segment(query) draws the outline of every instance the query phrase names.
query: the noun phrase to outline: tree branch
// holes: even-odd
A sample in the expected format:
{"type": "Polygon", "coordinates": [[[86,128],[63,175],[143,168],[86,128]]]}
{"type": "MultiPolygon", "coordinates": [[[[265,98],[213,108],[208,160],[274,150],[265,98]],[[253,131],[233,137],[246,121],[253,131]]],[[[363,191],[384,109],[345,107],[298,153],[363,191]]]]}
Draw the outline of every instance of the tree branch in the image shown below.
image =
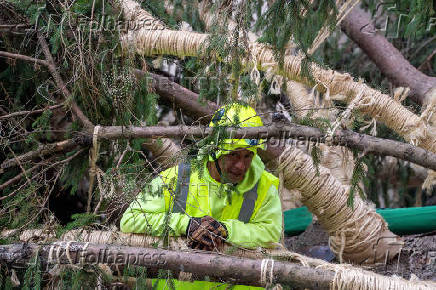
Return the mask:
{"type": "Polygon", "coordinates": [[[61,104],[58,104],[60,105],[56,105],[50,106],[46,108],[30,111],[22,111],[16,112],[9,114],[2,115],[0,116],[0,120],[24,115],[32,115],[41,113],[47,110],[52,110],[60,108],[65,105],[61,104]]]}
{"type": "Polygon", "coordinates": [[[8,58],[18,59],[26,61],[31,62],[37,63],[46,66],[48,66],[48,62],[46,60],[38,59],[24,55],[19,54],[15,54],[3,51],[0,51],[0,56],[2,56],[8,58]]]}
{"type": "Polygon", "coordinates": [[[345,18],[340,25],[342,29],[368,56],[377,66],[386,77],[397,86],[410,87],[410,97],[417,103],[422,104],[426,104],[426,94],[432,87],[436,87],[436,77],[430,77],[424,74],[411,65],[397,49],[383,36],[375,32],[376,30],[371,22],[371,19],[359,7],[355,7],[345,18]]]}
{"type": "Polygon", "coordinates": [[[28,152],[15,158],[12,158],[4,161],[0,166],[0,174],[5,169],[18,165],[18,162],[25,162],[36,158],[41,157],[54,153],[64,151],[69,151],[75,148],[78,144],[73,139],[69,139],[63,141],[51,144],[45,144],[40,146],[36,150],[28,152]]]}
{"type": "Polygon", "coordinates": [[[184,109],[189,116],[198,119],[201,124],[208,124],[213,114],[219,107],[213,102],[207,101],[202,106],[198,101],[198,94],[195,93],[172,81],[168,78],[149,72],[147,73],[138,69],[134,69],[133,72],[138,79],[145,79],[150,80],[155,91],[168,102],[184,109]]]}
{"type": "MultiPolygon", "coordinates": [[[[14,184],[20,180],[23,176],[25,176],[30,173],[42,166],[44,164],[41,162],[28,169],[12,178],[0,185],[0,191],[4,190],[5,188],[14,184]]],[[[2,200],[10,196],[9,194],[8,196],[6,196],[0,197],[0,200],[2,200]]]]}
{"type": "MultiPolygon", "coordinates": [[[[357,149],[366,153],[372,153],[380,155],[392,156],[415,163],[427,168],[436,168],[436,154],[416,146],[406,143],[371,136],[357,133],[349,130],[336,130],[333,140],[333,144],[342,145],[351,148],[357,149]]],[[[188,112],[200,119],[206,124],[210,121],[211,117],[217,108],[216,104],[211,102],[205,107],[198,104],[199,95],[171,81],[167,78],[153,74],[149,74],[153,79],[153,86],[161,97],[188,112]]],[[[250,137],[255,137],[264,136],[284,138],[302,138],[306,140],[321,142],[325,142],[326,136],[320,129],[293,124],[290,125],[281,127],[247,128],[241,131],[241,136],[250,137]],[[251,131],[253,135],[249,135],[251,131]]],[[[114,133],[113,137],[125,134],[145,134],[149,137],[157,136],[166,137],[178,137],[188,135],[203,137],[207,134],[205,129],[198,128],[196,129],[185,131],[184,127],[167,127],[156,129],[151,129],[154,127],[146,127],[151,131],[146,132],[141,129],[135,132],[128,131],[125,127],[116,129],[107,135],[110,136],[114,133]]],[[[276,141],[271,138],[267,151],[271,152],[260,153],[268,159],[281,156],[274,149],[274,147],[280,147],[282,151],[283,143],[290,143],[291,141],[281,142],[282,144],[278,146],[276,141]]],[[[144,77],[145,73],[139,70],[134,70],[136,76],[140,78],[144,77]]],[[[99,136],[105,138],[100,133],[99,136]]]]}
{"type": "MultiPolygon", "coordinates": [[[[38,168],[45,164],[41,162],[31,168],[20,174],[0,185],[0,191],[1,191],[8,186],[14,184],[20,180],[25,175],[34,171],[38,168]]],[[[73,159],[81,153],[82,153],[84,149],[81,149],[74,154],[62,160],[56,162],[49,165],[48,168],[51,168],[60,164],[62,164],[68,162],[73,159]]],[[[16,194],[17,190],[13,191],[9,195],[0,197],[0,201],[10,197],[16,194]]],[[[49,162],[53,157],[50,157],[50,158],[45,161],[49,162]]],[[[33,179],[36,176],[32,176],[33,179]]],[[[36,174],[39,175],[40,173],[36,174]]]]}
{"type": "Polygon", "coordinates": [[[66,100],[71,100],[71,106],[73,113],[77,116],[84,126],[86,130],[91,130],[94,126],[90,120],[86,117],[77,104],[73,101],[73,97],[67,88],[58,71],[57,70],[54,60],[51,54],[47,43],[44,37],[38,31],[38,41],[46,58],[47,62],[47,66],[55,81],[57,85],[60,89],[63,95],[66,100]]]}
{"type": "MultiPolygon", "coordinates": [[[[349,130],[340,130],[338,129],[332,137],[331,144],[344,146],[368,153],[372,153],[380,155],[392,156],[418,164],[422,166],[436,170],[436,154],[410,144],[392,140],[379,138],[354,132],[349,130]]],[[[276,138],[277,142],[271,141],[269,146],[280,146],[293,144],[301,142],[330,143],[328,134],[323,133],[320,129],[296,124],[275,124],[270,126],[245,128],[227,128],[226,131],[232,138],[246,138],[267,139],[276,138]],[[290,138],[297,139],[285,141],[290,138]]],[[[157,126],[139,127],[131,126],[127,127],[119,126],[104,126],[100,128],[98,136],[103,139],[162,138],[172,138],[197,137],[201,138],[205,137],[213,132],[214,128],[206,127],[195,127],[178,125],[165,127],[157,126]]]]}
{"type": "Polygon", "coordinates": [[[5,245],[0,246],[0,261],[17,267],[23,266],[37,254],[43,265],[54,264],[77,264],[81,263],[92,264],[96,263],[144,266],[148,268],[158,268],[175,271],[182,271],[194,273],[201,277],[211,276],[220,278],[226,282],[257,286],[265,286],[265,282],[269,282],[269,278],[273,279],[273,283],[280,283],[300,288],[321,289],[328,289],[335,276],[333,271],[309,268],[295,263],[287,263],[279,261],[274,261],[274,267],[268,267],[267,281],[260,281],[263,260],[248,259],[211,253],[179,252],[159,249],[93,244],[77,242],[69,243],[54,243],[41,246],[33,243],[5,245]],[[54,250],[57,255],[50,255],[54,250]]]}

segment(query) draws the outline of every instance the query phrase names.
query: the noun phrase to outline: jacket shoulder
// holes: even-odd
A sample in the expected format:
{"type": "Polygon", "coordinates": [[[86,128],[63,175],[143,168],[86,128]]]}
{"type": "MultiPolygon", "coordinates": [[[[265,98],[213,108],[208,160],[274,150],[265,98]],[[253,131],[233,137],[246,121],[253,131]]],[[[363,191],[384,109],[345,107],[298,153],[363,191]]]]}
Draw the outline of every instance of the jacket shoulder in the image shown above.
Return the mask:
{"type": "Polygon", "coordinates": [[[279,180],[276,176],[269,172],[265,170],[264,170],[261,176],[261,182],[263,182],[276,186],[278,189],[279,184],[279,180]]]}
{"type": "Polygon", "coordinates": [[[178,165],[172,167],[165,169],[166,170],[160,172],[158,176],[159,177],[161,178],[163,182],[167,184],[171,182],[175,182],[177,181],[178,171],[178,165]],[[175,178],[176,180],[173,179],[175,178]]]}

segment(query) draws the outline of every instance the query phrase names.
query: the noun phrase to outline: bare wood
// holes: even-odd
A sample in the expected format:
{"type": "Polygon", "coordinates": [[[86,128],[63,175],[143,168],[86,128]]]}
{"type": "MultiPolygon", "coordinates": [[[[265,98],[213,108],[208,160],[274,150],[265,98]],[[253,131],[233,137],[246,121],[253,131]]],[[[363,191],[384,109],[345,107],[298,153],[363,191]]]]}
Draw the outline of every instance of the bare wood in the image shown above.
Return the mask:
{"type": "Polygon", "coordinates": [[[48,66],[48,62],[46,60],[38,59],[24,55],[11,53],[3,51],[0,51],[0,56],[6,57],[9,58],[24,60],[25,61],[37,63],[46,66],[48,66]]]}
{"type": "Polygon", "coordinates": [[[21,111],[8,114],[5,114],[0,116],[0,120],[3,119],[5,119],[15,117],[26,115],[26,116],[31,115],[38,114],[43,112],[47,110],[52,110],[60,108],[64,106],[63,104],[57,104],[59,105],[55,105],[47,107],[47,108],[30,111],[21,111]]]}
{"type": "MultiPolygon", "coordinates": [[[[18,267],[27,265],[36,254],[44,265],[51,264],[104,264],[133,265],[164,269],[168,270],[190,272],[196,274],[200,277],[212,276],[228,282],[256,286],[266,286],[265,282],[260,282],[262,260],[247,259],[208,252],[179,252],[161,249],[143,248],[74,242],[40,245],[29,243],[5,245],[0,246],[0,261],[18,267]]],[[[271,268],[267,268],[267,283],[272,278],[274,282],[299,288],[322,289],[329,289],[330,285],[334,278],[334,272],[330,270],[315,269],[298,264],[275,261],[271,276],[271,268]]]]}
{"type": "Polygon", "coordinates": [[[436,87],[436,77],[429,77],[418,70],[407,61],[404,57],[383,35],[377,34],[370,18],[357,6],[347,15],[341,24],[342,30],[355,42],[356,42],[359,46],[377,66],[381,71],[385,75],[397,86],[409,87],[411,91],[410,97],[416,102],[420,104],[426,104],[426,99],[425,95],[432,87],[436,87]]]}

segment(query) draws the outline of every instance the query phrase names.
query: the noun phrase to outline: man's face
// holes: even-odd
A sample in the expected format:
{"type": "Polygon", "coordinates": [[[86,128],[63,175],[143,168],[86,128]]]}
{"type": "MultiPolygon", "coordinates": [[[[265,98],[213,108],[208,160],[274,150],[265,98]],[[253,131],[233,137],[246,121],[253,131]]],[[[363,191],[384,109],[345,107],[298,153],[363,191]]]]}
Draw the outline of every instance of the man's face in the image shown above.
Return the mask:
{"type": "Polygon", "coordinates": [[[230,152],[229,154],[223,155],[217,160],[222,171],[222,174],[226,182],[231,183],[237,183],[241,182],[244,178],[245,174],[250,167],[251,163],[254,153],[246,149],[241,149],[230,152]]]}

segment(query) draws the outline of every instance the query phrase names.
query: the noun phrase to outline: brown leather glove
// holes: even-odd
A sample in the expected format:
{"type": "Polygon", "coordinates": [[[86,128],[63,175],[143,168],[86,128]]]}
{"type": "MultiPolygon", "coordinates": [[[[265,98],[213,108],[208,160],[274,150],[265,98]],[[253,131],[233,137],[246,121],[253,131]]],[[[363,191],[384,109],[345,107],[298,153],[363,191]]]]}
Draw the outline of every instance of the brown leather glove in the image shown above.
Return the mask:
{"type": "Polygon", "coordinates": [[[191,218],[190,222],[188,226],[186,234],[189,240],[188,245],[191,248],[195,249],[212,251],[215,250],[221,250],[227,237],[227,231],[224,225],[209,216],[205,216],[201,218],[191,218]]]}

